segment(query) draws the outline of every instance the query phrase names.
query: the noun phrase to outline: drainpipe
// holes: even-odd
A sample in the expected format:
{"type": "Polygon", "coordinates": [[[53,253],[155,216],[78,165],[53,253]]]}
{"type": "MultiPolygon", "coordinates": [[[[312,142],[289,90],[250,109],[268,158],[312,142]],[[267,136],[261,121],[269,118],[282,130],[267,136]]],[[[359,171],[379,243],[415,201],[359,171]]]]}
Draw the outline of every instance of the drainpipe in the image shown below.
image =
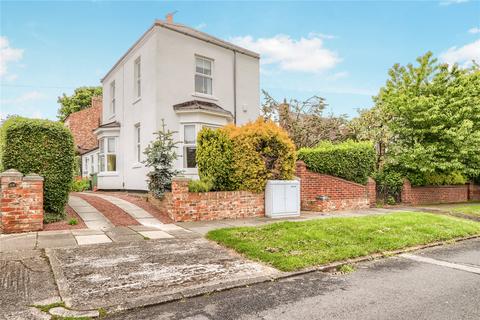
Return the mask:
{"type": "Polygon", "coordinates": [[[237,95],[236,90],[237,92],[236,83],[237,64],[236,54],[237,54],[236,50],[233,50],[234,55],[233,72],[233,86],[234,110],[234,123],[236,126],[237,122],[237,95]]]}

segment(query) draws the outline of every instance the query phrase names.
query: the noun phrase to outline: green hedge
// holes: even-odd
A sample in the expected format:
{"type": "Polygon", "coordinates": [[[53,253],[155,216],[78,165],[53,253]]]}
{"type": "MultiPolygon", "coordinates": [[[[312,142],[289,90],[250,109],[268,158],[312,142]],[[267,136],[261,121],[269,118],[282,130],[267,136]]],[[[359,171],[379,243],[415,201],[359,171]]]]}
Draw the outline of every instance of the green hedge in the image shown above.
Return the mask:
{"type": "Polygon", "coordinates": [[[339,144],[334,144],[330,142],[323,142],[314,148],[303,148],[298,151],[298,159],[304,161],[309,170],[319,173],[336,176],[347,180],[362,184],[366,184],[369,176],[373,174],[376,158],[376,153],[371,142],[361,142],[347,141],[339,144]]]}
{"type": "Polygon", "coordinates": [[[51,221],[59,220],[64,217],[64,209],[68,199],[68,194],[72,184],[75,158],[73,138],[70,132],[62,123],[46,120],[11,117],[2,125],[0,137],[1,158],[2,166],[5,170],[13,168],[25,174],[36,173],[44,177],[44,199],[45,221],[51,221]]]}
{"type": "Polygon", "coordinates": [[[293,179],[296,159],[295,146],[285,131],[273,122],[261,119],[238,127],[231,125],[215,130],[203,129],[199,134],[197,141],[197,161],[200,178],[212,181],[214,190],[247,190],[255,192],[260,192],[264,190],[267,180],[273,179],[284,180],[293,179]]]}

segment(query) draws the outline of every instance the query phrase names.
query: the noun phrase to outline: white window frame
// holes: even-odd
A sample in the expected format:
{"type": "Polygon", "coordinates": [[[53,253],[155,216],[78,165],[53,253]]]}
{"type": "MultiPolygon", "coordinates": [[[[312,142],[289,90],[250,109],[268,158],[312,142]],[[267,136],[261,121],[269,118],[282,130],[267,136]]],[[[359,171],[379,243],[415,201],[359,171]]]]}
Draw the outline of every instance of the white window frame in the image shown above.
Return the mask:
{"type": "Polygon", "coordinates": [[[117,148],[118,150],[117,141],[117,137],[111,136],[104,136],[106,137],[102,137],[99,141],[99,154],[98,158],[99,164],[98,163],[99,168],[99,172],[104,173],[112,173],[117,172],[118,163],[117,148]],[[115,155],[115,170],[108,170],[108,156],[111,155],[115,155]],[[113,140],[113,152],[109,150],[108,145],[109,140],[113,140]],[[103,161],[101,161],[102,157],[103,161]]]}
{"type": "Polygon", "coordinates": [[[141,97],[141,57],[139,57],[135,59],[134,64],[134,96],[136,99],[140,99],[141,97]]]}
{"type": "Polygon", "coordinates": [[[142,153],[141,146],[141,125],[140,123],[136,123],[134,127],[134,135],[135,157],[135,161],[137,164],[141,163],[141,157],[142,153]]]}
{"type": "Polygon", "coordinates": [[[89,157],[85,157],[84,160],[85,158],[84,167],[83,174],[86,175],[88,175],[89,171],[89,157]]]}
{"type": "Polygon", "coordinates": [[[96,173],[95,172],[94,157],[93,153],[91,156],[90,154],[90,170],[91,170],[90,174],[96,173]]]}
{"type": "Polygon", "coordinates": [[[197,94],[209,96],[213,96],[214,90],[214,76],[213,78],[214,70],[214,60],[210,58],[204,57],[199,55],[195,55],[195,59],[194,66],[195,70],[194,75],[194,90],[195,94],[197,94]],[[196,79],[198,77],[207,78],[211,80],[211,92],[205,92],[197,91],[196,84],[196,79]],[[197,60],[210,62],[210,75],[200,72],[197,71],[197,60]]]}
{"type": "Polygon", "coordinates": [[[188,171],[192,169],[192,171],[197,169],[197,165],[194,167],[187,167],[187,155],[186,148],[189,147],[194,147],[196,151],[197,145],[196,147],[198,132],[199,134],[200,130],[206,127],[213,129],[219,128],[222,126],[217,124],[203,123],[194,122],[190,122],[188,123],[183,123],[181,127],[181,131],[182,137],[181,136],[182,146],[182,153],[183,163],[182,165],[184,169],[188,171]],[[195,140],[192,142],[185,142],[185,127],[187,127],[188,126],[194,126],[195,130],[195,140]]]}
{"type": "Polygon", "coordinates": [[[115,81],[112,81],[110,84],[110,104],[109,108],[110,116],[114,116],[116,112],[116,86],[115,81]]]}

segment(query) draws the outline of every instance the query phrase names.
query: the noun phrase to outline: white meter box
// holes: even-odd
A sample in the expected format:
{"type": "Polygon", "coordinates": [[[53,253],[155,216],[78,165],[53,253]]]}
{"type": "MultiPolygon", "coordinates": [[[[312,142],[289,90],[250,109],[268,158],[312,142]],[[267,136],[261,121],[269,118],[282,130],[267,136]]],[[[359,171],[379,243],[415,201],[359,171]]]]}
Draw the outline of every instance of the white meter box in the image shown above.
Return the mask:
{"type": "Polygon", "coordinates": [[[269,180],[267,183],[265,193],[265,213],[267,217],[271,217],[274,218],[279,217],[300,216],[300,182],[296,180],[269,180]]]}

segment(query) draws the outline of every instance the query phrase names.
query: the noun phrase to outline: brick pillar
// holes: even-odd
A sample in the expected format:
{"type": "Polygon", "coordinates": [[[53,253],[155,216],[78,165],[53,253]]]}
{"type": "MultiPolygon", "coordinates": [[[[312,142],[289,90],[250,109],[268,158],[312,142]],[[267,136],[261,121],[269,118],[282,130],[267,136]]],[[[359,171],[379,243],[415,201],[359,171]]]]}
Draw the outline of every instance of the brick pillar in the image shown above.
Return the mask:
{"type": "Polygon", "coordinates": [[[368,180],[366,187],[368,200],[369,202],[370,207],[375,207],[376,205],[376,181],[373,179],[369,177],[368,180]]]}
{"type": "Polygon", "coordinates": [[[172,179],[172,206],[170,214],[170,218],[174,221],[179,221],[180,214],[182,213],[178,211],[182,208],[182,202],[188,198],[188,186],[190,179],[182,177],[176,177],[172,179]]]}
{"type": "Polygon", "coordinates": [[[297,161],[296,164],[296,176],[300,178],[300,179],[306,174],[308,169],[307,168],[306,164],[302,161],[297,161]]]}
{"type": "Polygon", "coordinates": [[[42,230],[43,226],[43,178],[34,174],[23,177],[21,173],[13,169],[10,169],[0,174],[1,192],[1,225],[4,233],[8,233],[25,232],[42,230]]]}
{"type": "Polygon", "coordinates": [[[468,195],[467,199],[470,200],[474,200],[475,196],[474,195],[474,182],[472,181],[470,181],[467,186],[468,186],[468,195]]]}
{"type": "Polygon", "coordinates": [[[404,182],[402,187],[401,196],[401,201],[402,203],[411,204],[412,202],[412,189],[410,181],[408,179],[404,179],[404,182]]]}

